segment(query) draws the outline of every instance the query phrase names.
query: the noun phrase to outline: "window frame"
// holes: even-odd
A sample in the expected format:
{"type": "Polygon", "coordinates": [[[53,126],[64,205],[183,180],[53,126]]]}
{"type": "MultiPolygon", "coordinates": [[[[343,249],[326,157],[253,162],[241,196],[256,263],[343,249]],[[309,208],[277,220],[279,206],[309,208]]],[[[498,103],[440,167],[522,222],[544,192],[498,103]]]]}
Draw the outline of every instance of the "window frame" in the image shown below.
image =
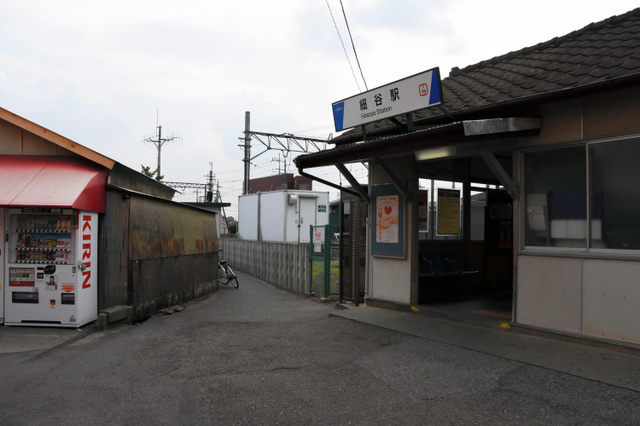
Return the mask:
{"type": "MultiPolygon", "coordinates": [[[[518,161],[520,165],[519,173],[522,191],[519,203],[519,211],[518,215],[519,223],[519,235],[518,254],[524,254],[578,257],[629,259],[637,260],[640,256],[640,249],[602,248],[592,248],[591,231],[592,210],[591,199],[591,146],[596,144],[627,141],[634,139],[640,139],[640,134],[635,133],[617,137],[603,138],[548,145],[523,148],[519,149],[518,161]],[[526,244],[526,195],[524,191],[526,187],[526,155],[532,153],[557,150],[572,147],[581,147],[585,150],[586,172],[585,176],[586,182],[585,188],[586,192],[586,219],[587,223],[586,236],[586,247],[535,246],[526,244]]],[[[638,226],[640,229],[640,220],[638,226]]]]}

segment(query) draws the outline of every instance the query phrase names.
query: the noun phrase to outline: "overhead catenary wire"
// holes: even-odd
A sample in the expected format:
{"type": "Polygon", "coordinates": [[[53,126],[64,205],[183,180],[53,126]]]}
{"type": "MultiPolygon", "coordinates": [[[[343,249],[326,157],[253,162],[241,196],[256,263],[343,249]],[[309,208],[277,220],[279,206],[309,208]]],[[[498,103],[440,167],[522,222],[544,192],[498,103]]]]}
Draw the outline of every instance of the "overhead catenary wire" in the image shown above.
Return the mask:
{"type": "MultiPolygon", "coordinates": [[[[345,46],[341,36],[336,22],[334,17],[328,0],[326,0],[326,3],[332,19],[334,26],[336,30],[341,43],[350,68],[351,70],[359,92],[361,92],[362,91],[360,87],[359,83],[352,65],[350,60],[345,46]]],[[[343,8],[343,12],[344,14],[344,10],[343,8]]],[[[366,88],[366,84],[365,82],[365,86],[366,88]]]]}
{"type": "Polygon", "coordinates": [[[340,0],[340,4],[342,9],[343,15],[351,43],[360,73],[366,90],[368,90],[368,87],[365,79],[363,73],[359,60],[353,39],[350,29],[346,14],[344,8],[342,0],[340,0]]]}

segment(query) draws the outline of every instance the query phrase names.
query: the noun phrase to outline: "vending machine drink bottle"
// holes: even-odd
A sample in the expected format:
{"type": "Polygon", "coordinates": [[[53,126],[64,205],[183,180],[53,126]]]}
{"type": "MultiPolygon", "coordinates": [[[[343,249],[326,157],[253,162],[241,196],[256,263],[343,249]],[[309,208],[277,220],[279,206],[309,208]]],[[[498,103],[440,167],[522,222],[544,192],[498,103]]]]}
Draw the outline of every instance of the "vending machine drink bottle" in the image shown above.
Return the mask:
{"type": "Polygon", "coordinates": [[[8,212],[8,242],[6,255],[5,280],[5,325],[25,325],[79,327],[97,319],[97,245],[98,213],[61,209],[52,209],[46,213],[34,213],[32,208],[8,212]]]}

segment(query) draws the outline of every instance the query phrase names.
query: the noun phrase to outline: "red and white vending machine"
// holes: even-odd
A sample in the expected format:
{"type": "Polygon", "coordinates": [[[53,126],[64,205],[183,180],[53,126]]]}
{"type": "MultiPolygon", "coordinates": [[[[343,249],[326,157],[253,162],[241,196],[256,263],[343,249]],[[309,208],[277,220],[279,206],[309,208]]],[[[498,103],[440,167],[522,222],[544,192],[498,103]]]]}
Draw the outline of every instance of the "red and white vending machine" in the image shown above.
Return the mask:
{"type": "Polygon", "coordinates": [[[62,209],[48,209],[45,214],[34,209],[8,210],[7,220],[8,238],[5,257],[4,325],[19,326],[29,325],[40,326],[79,327],[97,319],[97,247],[98,213],[62,209]]]}

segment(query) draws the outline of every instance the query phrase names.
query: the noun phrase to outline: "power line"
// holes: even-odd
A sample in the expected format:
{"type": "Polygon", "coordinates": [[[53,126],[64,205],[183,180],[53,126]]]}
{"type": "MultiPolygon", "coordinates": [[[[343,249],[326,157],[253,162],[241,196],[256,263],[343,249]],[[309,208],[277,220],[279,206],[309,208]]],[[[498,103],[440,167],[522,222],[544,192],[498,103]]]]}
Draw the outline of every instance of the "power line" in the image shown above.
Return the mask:
{"type": "Polygon", "coordinates": [[[342,0],[340,0],[340,3],[342,10],[345,22],[349,35],[356,60],[365,86],[366,90],[368,90],[367,84],[365,79],[363,73],[359,60],[353,40],[347,19],[345,11],[343,5],[342,0]]]}
{"type": "MultiPolygon", "coordinates": [[[[343,49],[351,70],[359,92],[361,92],[361,89],[356,76],[345,46],[339,31],[328,0],[326,0],[326,3],[328,8],[339,38],[342,45],[343,49]]],[[[366,82],[365,85],[366,87],[366,82]]]]}

